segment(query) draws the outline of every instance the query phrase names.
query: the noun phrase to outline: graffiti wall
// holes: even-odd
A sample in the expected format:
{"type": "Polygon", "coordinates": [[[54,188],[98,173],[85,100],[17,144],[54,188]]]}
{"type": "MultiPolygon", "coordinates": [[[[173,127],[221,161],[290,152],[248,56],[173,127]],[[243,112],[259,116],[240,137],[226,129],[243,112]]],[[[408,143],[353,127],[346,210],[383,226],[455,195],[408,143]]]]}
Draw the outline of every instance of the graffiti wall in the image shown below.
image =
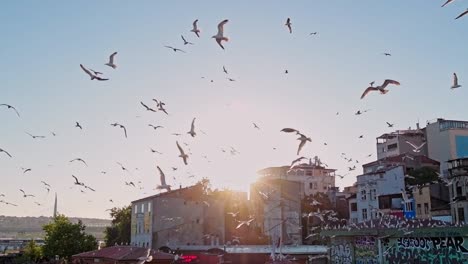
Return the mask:
{"type": "Polygon", "coordinates": [[[378,262],[378,252],[377,241],[375,237],[371,236],[356,236],[354,242],[355,247],[354,249],[355,263],[358,264],[377,264],[378,262]]]}
{"type": "Polygon", "coordinates": [[[354,253],[352,241],[344,239],[337,239],[332,242],[331,247],[330,253],[331,263],[336,264],[354,264],[354,253]]]}
{"type": "Polygon", "coordinates": [[[416,263],[439,264],[445,263],[456,264],[468,263],[468,239],[461,236],[456,236],[452,237],[409,237],[385,239],[383,241],[383,248],[384,262],[390,264],[416,263]]]}

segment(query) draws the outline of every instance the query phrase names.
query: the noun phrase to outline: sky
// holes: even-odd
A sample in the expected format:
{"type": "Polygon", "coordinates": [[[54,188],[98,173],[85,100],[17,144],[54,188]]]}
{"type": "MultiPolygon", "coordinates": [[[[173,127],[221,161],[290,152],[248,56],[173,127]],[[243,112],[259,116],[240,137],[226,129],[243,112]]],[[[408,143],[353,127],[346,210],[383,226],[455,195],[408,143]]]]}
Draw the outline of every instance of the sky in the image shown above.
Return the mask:
{"type": "Polygon", "coordinates": [[[288,165],[295,158],[298,144],[295,135],[279,132],[284,127],[296,128],[311,138],[300,154],[309,157],[318,156],[339,174],[346,174],[349,163],[340,157],[340,152],[360,162],[357,169],[342,179],[337,177],[336,186],[351,186],[362,171],[361,165],[376,159],[376,137],[388,132],[439,118],[467,120],[468,93],[464,86],[466,71],[468,17],[454,20],[467,7],[462,0],[440,8],[444,1],[266,1],[84,1],[74,2],[21,0],[4,3],[0,11],[0,102],[16,106],[22,117],[4,107],[0,108],[0,147],[10,153],[13,159],[0,152],[0,198],[19,206],[0,205],[0,215],[35,216],[52,215],[54,192],[58,195],[60,213],[70,216],[110,218],[106,209],[128,205],[133,200],[157,193],[154,189],[159,183],[158,165],[165,173],[168,184],[188,186],[207,176],[214,187],[245,191],[258,176],[256,172],[264,167],[288,165]],[[387,95],[371,94],[361,101],[360,96],[371,80],[379,84],[386,79],[398,80],[402,85],[390,87],[387,95]],[[224,33],[229,39],[223,51],[211,37],[217,33],[217,23],[228,18],[224,33]],[[104,73],[110,80],[103,82],[93,81],[80,69],[79,64],[104,73]],[[169,115],[145,111],[140,102],[156,108],[152,98],[164,101],[169,115]],[[83,193],[74,185],[72,174],[96,190],[83,193]],[[187,167],[178,156],[176,139],[190,155],[187,167]],[[462,88],[451,91],[452,73],[457,72],[462,88]],[[115,58],[116,70],[104,65],[113,51],[119,52],[115,58]],[[190,32],[194,19],[199,19],[200,39],[190,32]],[[109,125],[115,122],[125,125],[129,134],[126,139],[120,129],[109,125]],[[193,139],[187,132],[194,117],[197,135],[193,139]],[[173,52],[164,45],[182,48],[187,53],[173,52]],[[289,33],[284,24],[291,17],[293,33],[289,33]],[[48,182],[52,187],[49,194],[40,181],[48,182]],[[154,131],[147,124],[161,125],[165,128],[154,131]],[[47,137],[33,140],[26,132],[47,137]],[[88,165],[69,161],[81,157],[88,165]],[[19,189],[36,196],[24,198],[19,189]],[[194,44],[184,46],[181,35],[194,44]],[[368,110],[366,114],[355,116],[356,110],[368,110]],[[232,146],[240,153],[235,155],[228,153],[232,146]],[[129,171],[122,171],[117,162],[122,163],[129,171]],[[396,124],[394,128],[387,128],[386,121],[396,124]],[[135,183],[137,187],[125,186],[126,181],[135,183]],[[77,121],[83,126],[82,131],[74,126],[77,121]],[[164,154],[151,153],[150,147],[164,154]],[[222,71],[224,65],[228,71],[228,76],[222,71]],[[21,168],[32,168],[26,174],[21,168]],[[171,133],[183,133],[179,138],[171,133]],[[253,122],[261,129],[254,129],[253,122]]]}

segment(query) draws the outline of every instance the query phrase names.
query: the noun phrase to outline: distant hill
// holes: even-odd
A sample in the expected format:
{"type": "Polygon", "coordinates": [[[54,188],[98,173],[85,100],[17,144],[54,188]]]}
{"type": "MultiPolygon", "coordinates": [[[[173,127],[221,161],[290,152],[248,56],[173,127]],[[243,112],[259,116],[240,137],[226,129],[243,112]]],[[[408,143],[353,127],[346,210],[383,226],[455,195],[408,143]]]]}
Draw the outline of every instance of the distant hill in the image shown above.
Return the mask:
{"type": "MultiPolygon", "coordinates": [[[[52,221],[53,217],[24,217],[6,216],[0,215],[0,238],[44,238],[44,233],[42,229],[42,226],[52,221]]],[[[104,237],[104,233],[105,227],[111,225],[111,220],[88,218],[69,217],[70,221],[74,223],[78,222],[80,219],[86,227],[86,232],[95,236],[98,240],[102,240],[104,237]]]]}

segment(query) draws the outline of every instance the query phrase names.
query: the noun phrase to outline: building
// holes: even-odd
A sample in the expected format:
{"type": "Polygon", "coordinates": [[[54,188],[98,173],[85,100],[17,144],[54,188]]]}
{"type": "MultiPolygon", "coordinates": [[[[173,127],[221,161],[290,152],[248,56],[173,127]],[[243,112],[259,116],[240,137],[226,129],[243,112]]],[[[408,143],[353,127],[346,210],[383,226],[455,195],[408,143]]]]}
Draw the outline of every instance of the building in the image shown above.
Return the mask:
{"type": "Polygon", "coordinates": [[[289,181],[294,181],[302,183],[303,187],[302,193],[306,196],[313,195],[320,192],[325,193],[335,188],[335,169],[330,169],[325,167],[318,157],[315,157],[313,163],[311,159],[308,163],[304,163],[297,165],[292,168],[289,166],[275,167],[271,167],[258,171],[260,178],[267,178],[271,179],[275,178],[280,179],[285,179],[289,181]]]}
{"type": "Polygon", "coordinates": [[[444,176],[448,176],[448,165],[445,161],[468,157],[468,121],[463,121],[447,120],[440,118],[433,122],[428,122],[426,126],[425,131],[427,142],[427,152],[429,157],[438,161],[441,163],[441,172],[444,176]]]}
{"type": "MultiPolygon", "coordinates": [[[[401,208],[402,203],[405,199],[401,196],[405,189],[405,183],[404,178],[405,176],[404,167],[400,165],[384,168],[357,176],[357,184],[358,190],[356,198],[357,208],[357,222],[362,222],[379,217],[379,211],[386,212],[393,208],[392,204],[396,202],[395,198],[399,198],[399,203],[398,207],[403,211],[412,211],[412,206],[403,204],[405,208],[401,208]]],[[[351,217],[356,215],[355,211],[351,211],[353,205],[349,204],[351,217]]],[[[350,204],[353,200],[351,198],[349,202],[350,204]]],[[[409,197],[406,201],[410,202],[409,197]]]]}
{"type": "MultiPolygon", "coordinates": [[[[147,249],[142,247],[126,246],[114,246],[96,250],[82,253],[78,254],[72,256],[73,263],[88,264],[100,263],[105,264],[119,264],[138,263],[140,257],[146,257],[147,253],[147,249]]],[[[174,263],[174,255],[166,253],[156,251],[155,249],[150,251],[151,260],[144,263],[153,264],[167,264],[174,263]]]]}
{"type": "Polygon", "coordinates": [[[453,220],[456,223],[466,223],[468,218],[468,203],[467,199],[468,187],[468,158],[461,158],[448,161],[448,181],[451,204],[451,208],[453,220]]]}
{"type": "Polygon", "coordinates": [[[344,195],[345,193],[345,197],[348,198],[351,196],[355,195],[357,192],[357,183],[355,183],[351,186],[344,187],[343,192],[344,195]]]}
{"type": "Polygon", "coordinates": [[[434,184],[430,184],[423,186],[415,186],[412,190],[412,195],[414,199],[416,208],[416,218],[421,219],[429,219],[440,220],[448,222],[452,222],[451,218],[451,214],[449,202],[450,201],[449,188],[445,184],[438,183],[434,184]]]}
{"type": "MultiPolygon", "coordinates": [[[[208,191],[204,185],[200,183],[196,185],[151,196],[137,200],[132,202],[131,237],[131,245],[158,249],[164,246],[175,248],[179,245],[220,245],[226,243],[226,204],[232,200],[227,199],[225,193],[230,191],[219,192],[217,191],[208,191]]],[[[235,195],[235,197],[246,197],[246,195],[235,195]]]]}
{"type": "Polygon", "coordinates": [[[440,166],[440,162],[435,160],[431,159],[424,155],[415,155],[411,153],[398,154],[400,155],[386,157],[363,165],[363,169],[364,173],[368,173],[384,168],[388,166],[398,166],[400,165],[404,167],[404,172],[407,174],[416,169],[419,169],[424,167],[428,167],[433,169],[439,171],[440,166]]]}
{"type": "Polygon", "coordinates": [[[409,141],[413,144],[418,146],[422,144],[426,141],[426,137],[423,131],[419,128],[419,124],[417,124],[417,129],[415,130],[410,129],[406,130],[398,130],[394,132],[384,134],[378,137],[377,138],[377,158],[378,160],[407,153],[411,153],[415,155],[427,155],[427,149],[424,145],[420,152],[413,152],[412,146],[405,141],[409,141]]]}
{"type": "Polygon", "coordinates": [[[304,197],[303,192],[303,184],[297,181],[293,181],[275,178],[267,178],[260,178],[257,182],[251,184],[250,191],[250,198],[253,208],[256,221],[259,226],[262,233],[273,241],[281,237],[282,243],[286,245],[291,244],[302,245],[302,234],[300,229],[302,216],[301,209],[301,202],[304,197]]]}
{"type": "Polygon", "coordinates": [[[357,207],[357,195],[355,194],[352,195],[347,198],[347,199],[349,206],[348,205],[349,211],[349,223],[358,223],[359,215],[357,207]]]}

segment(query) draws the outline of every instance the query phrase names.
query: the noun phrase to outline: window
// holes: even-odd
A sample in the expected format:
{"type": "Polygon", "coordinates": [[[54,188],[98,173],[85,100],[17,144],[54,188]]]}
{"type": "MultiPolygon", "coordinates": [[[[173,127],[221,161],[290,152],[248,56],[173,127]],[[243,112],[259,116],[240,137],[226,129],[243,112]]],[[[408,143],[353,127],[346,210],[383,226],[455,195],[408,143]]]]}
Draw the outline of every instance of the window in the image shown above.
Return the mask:
{"type": "Polygon", "coordinates": [[[356,212],[357,210],[357,203],[351,203],[351,211],[356,212]]]}
{"type": "Polygon", "coordinates": [[[462,193],[462,187],[460,182],[457,183],[456,192],[456,196],[460,196],[464,195],[462,193]]]}
{"type": "Polygon", "coordinates": [[[424,211],[427,216],[429,213],[429,204],[428,203],[424,203],[424,211]]]}
{"type": "Polygon", "coordinates": [[[423,195],[423,193],[422,188],[419,188],[419,195],[423,195]]]}
{"type": "Polygon", "coordinates": [[[421,204],[417,204],[417,214],[419,215],[423,214],[421,212],[421,204]]]}
{"type": "Polygon", "coordinates": [[[134,213],[137,214],[138,212],[138,206],[136,205],[134,205],[134,213]]]}
{"type": "Polygon", "coordinates": [[[144,211],[144,205],[142,202],[141,206],[141,210],[140,213],[143,213],[144,211]]]}
{"type": "Polygon", "coordinates": [[[316,182],[314,182],[313,185],[314,188],[312,189],[317,189],[318,187],[318,186],[316,182]]]}
{"type": "Polygon", "coordinates": [[[398,147],[397,143],[393,143],[395,144],[391,144],[387,146],[388,151],[395,149],[398,147]]]}
{"type": "Polygon", "coordinates": [[[464,222],[465,220],[464,212],[464,208],[458,208],[458,222],[464,222]]]}
{"type": "Polygon", "coordinates": [[[371,191],[370,189],[370,200],[376,200],[376,189],[372,189],[371,191]]]}
{"type": "Polygon", "coordinates": [[[146,211],[151,212],[151,202],[148,202],[148,210],[146,211]]]}
{"type": "Polygon", "coordinates": [[[366,200],[367,199],[366,190],[362,190],[361,193],[361,200],[366,200]]]}
{"type": "Polygon", "coordinates": [[[367,220],[367,209],[362,209],[362,216],[363,220],[367,220]]]}
{"type": "Polygon", "coordinates": [[[306,171],[306,175],[309,176],[313,176],[313,172],[311,171],[306,171]]]}
{"type": "Polygon", "coordinates": [[[313,183],[311,181],[309,184],[309,188],[312,189],[313,187],[313,183]]]}

